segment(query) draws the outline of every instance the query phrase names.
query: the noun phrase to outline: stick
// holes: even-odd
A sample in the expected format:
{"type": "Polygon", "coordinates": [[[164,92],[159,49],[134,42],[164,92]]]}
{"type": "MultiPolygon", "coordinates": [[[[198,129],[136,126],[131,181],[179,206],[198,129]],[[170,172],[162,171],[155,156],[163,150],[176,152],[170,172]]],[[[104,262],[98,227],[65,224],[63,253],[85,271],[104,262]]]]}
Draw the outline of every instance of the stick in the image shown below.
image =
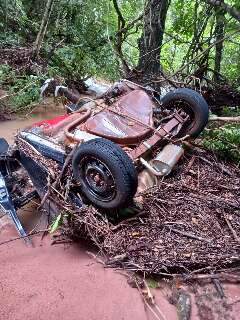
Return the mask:
{"type": "Polygon", "coordinates": [[[240,122],[240,116],[232,117],[223,117],[213,116],[215,117],[211,117],[210,116],[209,121],[217,121],[232,122],[240,122]]]}
{"type": "Polygon", "coordinates": [[[187,237],[201,241],[208,242],[206,243],[211,243],[211,241],[207,239],[200,237],[197,236],[193,234],[178,230],[178,229],[171,228],[169,227],[171,231],[175,232],[176,233],[180,234],[187,237]]]}
{"type": "Polygon", "coordinates": [[[212,281],[220,298],[223,299],[225,296],[223,288],[219,280],[219,279],[214,278],[213,280],[212,278],[212,281]]]}
{"type": "Polygon", "coordinates": [[[47,182],[47,187],[48,187],[47,191],[44,195],[38,208],[39,211],[43,206],[49,196],[50,192],[50,177],[48,174],[47,180],[48,184],[47,182]]]}
{"type": "MultiPolygon", "coordinates": [[[[160,318],[154,310],[147,301],[142,292],[141,289],[138,284],[137,281],[135,281],[136,285],[137,288],[145,304],[149,309],[155,317],[158,320],[162,320],[162,318],[160,318]]],[[[163,319],[166,320],[166,318],[163,319]]]]}
{"type": "Polygon", "coordinates": [[[3,245],[9,243],[13,241],[22,239],[26,238],[30,236],[36,235],[40,233],[48,231],[48,229],[42,229],[44,230],[35,231],[24,236],[21,236],[7,240],[0,243],[0,245],[3,245]]]}
{"type": "Polygon", "coordinates": [[[238,237],[236,232],[233,228],[229,220],[225,214],[223,216],[230,230],[233,235],[233,236],[238,243],[240,243],[240,241],[239,237],[238,237]]]}
{"type": "Polygon", "coordinates": [[[53,187],[56,188],[62,177],[66,167],[67,167],[75,151],[78,146],[77,144],[71,151],[66,158],[66,159],[63,166],[61,171],[58,177],[54,183],[53,182],[53,187]]]}

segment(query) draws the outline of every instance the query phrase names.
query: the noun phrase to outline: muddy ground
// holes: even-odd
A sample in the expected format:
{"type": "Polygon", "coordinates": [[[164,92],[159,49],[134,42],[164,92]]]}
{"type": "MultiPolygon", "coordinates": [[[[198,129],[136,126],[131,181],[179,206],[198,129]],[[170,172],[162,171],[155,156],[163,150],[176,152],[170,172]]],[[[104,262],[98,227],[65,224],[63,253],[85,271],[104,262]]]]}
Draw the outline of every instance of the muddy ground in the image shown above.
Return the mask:
{"type": "MultiPolygon", "coordinates": [[[[157,289],[150,289],[155,297],[157,306],[163,315],[157,317],[143,302],[140,292],[128,284],[127,277],[123,272],[106,268],[87,252],[95,251],[84,243],[74,244],[51,245],[51,238],[38,236],[34,237],[34,248],[26,247],[22,240],[13,241],[7,244],[1,245],[6,240],[16,237],[17,233],[11,222],[6,216],[0,219],[0,319],[16,320],[25,318],[29,320],[48,319],[70,319],[74,320],[97,319],[135,320],[148,319],[187,319],[186,315],[181,312],[180,293],[184,292],[191,299],[191,319],[238,319],[240,310],[240,288],[234,284],[222,284],[225,296],[221,298],[214,284],[192,283],[187,284],[164,281],[157,282],[157,289]]],[[[42,119],[50,118],[56,115],[64,113],[63,106],[45,105],[35,110],[27,119],[23,119],[1,122],[0,127],[0,136],[4,137],[11,142],[16,131],[42,119]]],[[[26,209],[21,211],[20,216],[25,227],[29,232],[39,220],[35,204],[31,204],[26,209]]],[[[156,306],[152,311],[156,312],[156,306]]]]}

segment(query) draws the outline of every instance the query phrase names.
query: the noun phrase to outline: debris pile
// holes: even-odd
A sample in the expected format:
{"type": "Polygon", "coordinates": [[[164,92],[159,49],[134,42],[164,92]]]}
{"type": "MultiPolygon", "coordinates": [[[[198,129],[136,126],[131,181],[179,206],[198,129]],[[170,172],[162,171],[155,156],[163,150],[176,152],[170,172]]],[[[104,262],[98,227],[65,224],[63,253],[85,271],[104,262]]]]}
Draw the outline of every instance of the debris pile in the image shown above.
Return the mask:
{"type": "Polygon", "coordinates": [[[23,73],[25,72],[29,74],[34,73],[32,74],[37,74],[41,71],[42,71],[44,64],[47,64],[43,61],[44,60],[39,58],[38,61],[34,61],[33,58],[33,52],[31,47],[17,47],[13,48],[0,48],[0,64],[3,65],[5,64],[11,66],[15,71],[19,73],[23,73]]]}
{"type": "Polygon", "coordinates": [[[134,271],[142,271],[150,273],[169,275],[178,274],[202,273],[206,272],[210,273],[219,271],[238,265],[240,258],[240,171],[237,166],[221,162],[212,154],[204,152],[194,152],[186,156],[171,177],[160,182],[159,187],[154,188],[141,195],[143,207],[137,214],[116,224],[111,224],[109,220],[92,207],[86,207],[70,216],[68,223],[63,229],[63,233],[71,237],[86,237],[91,239],[102,253],[106,255],[108,265],[134,271]]]}

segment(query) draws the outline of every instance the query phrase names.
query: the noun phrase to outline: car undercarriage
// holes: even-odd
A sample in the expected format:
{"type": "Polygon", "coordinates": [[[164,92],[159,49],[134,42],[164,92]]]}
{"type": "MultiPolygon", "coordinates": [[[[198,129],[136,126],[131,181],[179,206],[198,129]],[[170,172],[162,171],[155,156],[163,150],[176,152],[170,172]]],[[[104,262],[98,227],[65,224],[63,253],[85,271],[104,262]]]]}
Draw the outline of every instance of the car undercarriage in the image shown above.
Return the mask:
{"type": "MultiPolygon", "coordinates": [[[[60,185],[63,192],[62,197],[73,206],[79,207],[90,204],[108,211],[126,207],[134,201],[135,195],[139,193],[139,177],[145,172],[155,179],[168,175],[183,153],[182,141],[189,138],[194,138],[200,134],[208,120],[208,107],[204,99],[197,93],[188,89],[179,89],[169,93],[160,100],[156,97],[154,90],[142,87],[127,81],[123,81],[116,84],[100,97],[93,99],[74,98],[67,114],[56,118],[39,122],[17,134],[14,144],[9,147],[5,140],[1,138],[0,145],[0,204],[2,211],[11,216],[20,234],[27,239],[26,234],[18,219],[17,210],[36,196],[40,197],[41,201],[40,207],[44,203],[50,184],[57,191],[60,185]]],[[[64,87],[63,95],[70,97],[68,90],[64,87]]]]}

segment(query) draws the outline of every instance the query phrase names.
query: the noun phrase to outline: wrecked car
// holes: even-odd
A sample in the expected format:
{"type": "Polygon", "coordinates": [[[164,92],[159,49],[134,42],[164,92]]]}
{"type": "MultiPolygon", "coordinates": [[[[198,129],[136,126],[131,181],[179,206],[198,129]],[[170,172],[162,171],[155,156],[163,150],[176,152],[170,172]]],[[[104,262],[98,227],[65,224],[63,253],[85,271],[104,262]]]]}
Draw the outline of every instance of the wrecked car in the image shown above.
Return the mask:
{"type": "MultiPolygon", "coordinates": [[[[123,80],[111,87],[104,93],[94,98],[81,98],[62,86],[53,86],[55,93],[67,97],[70,102],[67,114],[48,120],[41,121],[18,133],[14,144],[10,148],[3,138],[0,143],[0,207],[11,215],[20,233],[24,236],[24,231],[20,225],[17,217],[16,210],[25,204],[37,194],[42,198],[46,195],[49,184],[57,180],[64,188],[64,199],[80,207],[84,203],[108,210],[118,209],[126,206],[131,203],[137,191],[139,177],[145,170],[154,179],[168,175],[183,153],[181,144],[184,139],[195,138],[202,132],[208,121],[209,110],[206,102],[200,94],[192,90],[183,88],[168,92],[161,100],[153,89],[143,87],[127,80],[123,80]],[[20,181],[23,168],[26,175],[22,187],[20,181]]],[[[51,80],[45,82],[42,92],[51,85],[51,80]]]]}

